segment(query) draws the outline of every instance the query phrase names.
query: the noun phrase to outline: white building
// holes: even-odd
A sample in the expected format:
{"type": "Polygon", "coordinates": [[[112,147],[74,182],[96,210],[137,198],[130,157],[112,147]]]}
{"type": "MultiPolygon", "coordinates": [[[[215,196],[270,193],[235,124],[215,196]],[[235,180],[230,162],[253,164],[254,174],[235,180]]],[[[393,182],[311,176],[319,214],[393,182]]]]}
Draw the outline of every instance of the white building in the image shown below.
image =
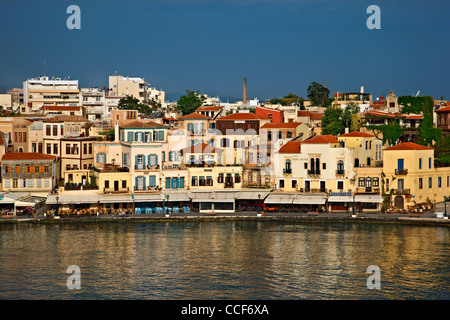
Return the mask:
{"type": "Polygon", "coordinates": [[[39,111],[42,106],[77,106],[80,101],[78,80],[63,79],[45,76],[38,77],[26,80],[23,84],[24,96],[24,104],[27,109],[25,112],[32,112],[39,111]]]}
{"type": "Polygon", "coordinates": [[[80,105],[84,106],[86,111],[86,116],[89,120],[94,121],[103,121],[109,118],[109,112],[106,101],[106,93],[102,90],[98,88],[82,88],[80,91],[80,105]]]}

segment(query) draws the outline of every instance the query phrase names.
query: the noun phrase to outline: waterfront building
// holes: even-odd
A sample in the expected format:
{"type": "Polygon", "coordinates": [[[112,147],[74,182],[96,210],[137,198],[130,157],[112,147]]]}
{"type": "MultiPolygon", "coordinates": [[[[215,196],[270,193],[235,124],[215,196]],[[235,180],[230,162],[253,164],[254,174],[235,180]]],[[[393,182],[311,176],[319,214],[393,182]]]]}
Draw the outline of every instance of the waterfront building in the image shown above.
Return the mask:
{"type": "MultiPolygon", "coordinates": [[[[187,145],[192,146],[199,143],[206,142],[207,136],[213,138],[213,133],[208,134],[209,124],[211,119],[209,116],[199,113],[196,112],[183,116],[178,117],[177,120],[179,127],[178,127],[187,137],[187,145]]],[[[210,141],[212,145],[214,145],[214,141],[210,141]]]]}
{"type": "Polygon", "coordinates": [[[274,189],[285,194],[285,199],[279,199],[275,196],[269,195],[268,199],[270,203],[276,204],[278,200],[284,205],[297,205],[298,209],[312,205],[315,210],[339,211],[349,211],[352,203],[351,182],[355,178],[354,167],[354,149],[343,146],[333,135],[323,135],[314,137],[304,141],[289,141],[280,148],[276,166],[276,185],[274,189]],[[328,204],[325,208],[325,199],[328,204]]]}
{"type": "Polygon", "coordinates": [[[19,153],[13,152],[15,153],[6,153],[1,157],[2,179],[2,191],[22,191],[49,193],[56,187],[59,176],[59,162],[58,157],[39,153],[19,153]]]}
{"type": "Polygon", "coordinates": [[[41,109],[41,113],[45,116],[57,116],[61,115],[72,116],[78,116],[85,117],[86,115],[85,109],[83,106],[79,105],[77,106],[42,106],[41,109]]]}
{"type": "Polygon", "coordinates": [[[163,90],[159,90],[155,88],[150,87],[148,83],[145,78],[136,77],[120,76],[117,72],[109,77],[109,89],[110,93],[109,96],[123,97],[130,96],[136,98],[141,102],[153,100],[162,104],[165,102],[165,93],[163,90]]]}
{"type": "Polygon", "coordinates": [[[92,121],[104,121],[109,118],[109,114],[106,102],[106,91],[102,90],[98,88],[80,88],[80,100],[79,105],[83,106],[85,110],[85,114],[86,118],[92,121]]]}
{"type": "Polygon", "coordinates": [[[419,145],[411,142],[404,142],[383,150],[383,180],[387,201],[392,205],[399,209],[406,209],[419,203],[429,202],[440,202],[444,200],[444,196],[450,195],[450,167],[435,167],[434,162],[434,148],[419,145]]]}

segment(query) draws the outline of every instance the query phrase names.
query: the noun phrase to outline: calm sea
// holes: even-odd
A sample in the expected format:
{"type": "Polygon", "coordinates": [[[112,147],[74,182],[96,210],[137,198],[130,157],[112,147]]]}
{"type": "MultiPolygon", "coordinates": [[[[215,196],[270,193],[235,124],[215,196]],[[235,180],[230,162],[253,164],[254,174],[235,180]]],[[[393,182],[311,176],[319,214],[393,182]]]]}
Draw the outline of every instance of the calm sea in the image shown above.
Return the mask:
{"type": "Polygon", "coordinates": [[[99,223],[48,225],[0,225],[0,299],[64,299],[159,299],[284,299],[450,299],[449,229],[444,227],[413,226],[396,224],[358,223],[299,223],[244,221],[198,222],[139,223],[99,223]],[[74,264],[80,268],[80,290],[70,290],[67,286],[67,268],[74,264]],[[380,289],[367,289],[367,279],[371,276],[366,269],[374,265],[380,268],[380,289]]]}

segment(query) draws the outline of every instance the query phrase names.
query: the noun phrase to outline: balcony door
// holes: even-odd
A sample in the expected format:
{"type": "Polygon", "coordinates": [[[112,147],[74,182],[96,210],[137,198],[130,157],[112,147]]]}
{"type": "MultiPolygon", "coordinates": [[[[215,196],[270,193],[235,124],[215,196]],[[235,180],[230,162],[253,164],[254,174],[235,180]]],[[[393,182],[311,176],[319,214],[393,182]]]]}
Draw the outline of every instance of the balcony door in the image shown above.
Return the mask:
{"type": "Polygon", "coordinates": [[[403,190],[404,188],[404,179],[400,179],[396,180],[398,181],[398,189],[403,190]]]}
{"type": "Polygon", "coordinates": [[[399,170],[399,171],[404,169],[404,159],[398,159],[397,169],[399,170]]]}

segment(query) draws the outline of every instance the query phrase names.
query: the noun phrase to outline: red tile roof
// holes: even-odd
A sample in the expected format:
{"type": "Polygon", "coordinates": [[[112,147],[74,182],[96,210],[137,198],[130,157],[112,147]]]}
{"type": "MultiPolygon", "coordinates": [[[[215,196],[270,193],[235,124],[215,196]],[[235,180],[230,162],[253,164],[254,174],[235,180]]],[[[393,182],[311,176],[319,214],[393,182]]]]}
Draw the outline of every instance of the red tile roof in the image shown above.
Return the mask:
{"type": "Polygon", "coordinates": [[[374,137],[374,135],[358,131],[353,131],[348,133],[339,135],[339,137],[374,137]]]}
{"type": "Polygon", "coordinates": [[[300,117],[309,117],[311,113],[310,111],[301,110],[297,112],[297,116],[300,117]]]}
{"type": "Polygon", "coordinates": [[[336,143],[340,143],[340,142],[335,136],[331,135],[320,135],[307,140],[303,141],[303,143],[308,144],[325,144],[336,143]]]}
{"type": "Polygon", "coordinates": [[[168,126],[163,124],[152,121],[141,121],[137,120],[131,122],[123,123],[118,127],[123,128],[169,128],[168,126]]]}
{"type": "Polygon", "coordinates": [[[319,120],[323,118],[324,114],[322,113],[311,113],[310,118],[312,120],[319,120]]]}
{"type": "Polygon", "coordinates": [[[222,120],[268,120],[269,118],[264,116],[258,115],[254,113],[234,113],[227,116],[220,117],[217,121],[222,120]]]}
{"type": "Polygon", "coordinates": [[[46,119],[43,120],[43,122],[65,122],[63,121],[72,122],[86,122],[88,121],[85,117],[79,116],[62,115],[60,116],[50,117],[46,119]]]}
{"type": "Polygon", "coordinates": [[[279,153],[300,153],[302,141],[289,141],[281,147],[279,151],[279,153]]]}
{"type": "Polygon", "coordinates": [[[54,160],[58,157],[54,156],[40,153],[26,153],[15,152],[11,153],[5,153],[1,159],[2,161],[7,160],[54,160]]]}
{"type": "Polygon", "coordinates": [[[404,142],[388,148],[383,149],[386,150],[395,150],[393,151],[400,150],[434,150],[434,148],[429,147],[425,146],[410,142],[404,142]]]}
{"type": "Polygon", "coordinates": [[[442,107],[434,111],[437,112],[450,112],[450,106],[446,107],[442,107]]]}
{"type": "Polygon", "coordinates": [[[193,113],[183,116],[178,117],[178,120],[209,120],[210,118],[209,116],[203,115],[199,113],[193,112],[195,113],[193,113]]]}
{"type": "Polygon", "coordinates": [[[193,146],[187,147],[183,149],[182,150],[183,153],[207,153],[205,154],[216,153],[222,151],[222,149],[214,147],[205,143],[199,143],[193,146]]]}
{"type": "Polygon", "coordinates": [[[267,123],[265,124],[260,128],[265,129],[276,128],[280,129],[285,128],[292,128],[292,129],[296,128],[303,123],[299,122],[293,122],[291,123],[267,123]]]}

